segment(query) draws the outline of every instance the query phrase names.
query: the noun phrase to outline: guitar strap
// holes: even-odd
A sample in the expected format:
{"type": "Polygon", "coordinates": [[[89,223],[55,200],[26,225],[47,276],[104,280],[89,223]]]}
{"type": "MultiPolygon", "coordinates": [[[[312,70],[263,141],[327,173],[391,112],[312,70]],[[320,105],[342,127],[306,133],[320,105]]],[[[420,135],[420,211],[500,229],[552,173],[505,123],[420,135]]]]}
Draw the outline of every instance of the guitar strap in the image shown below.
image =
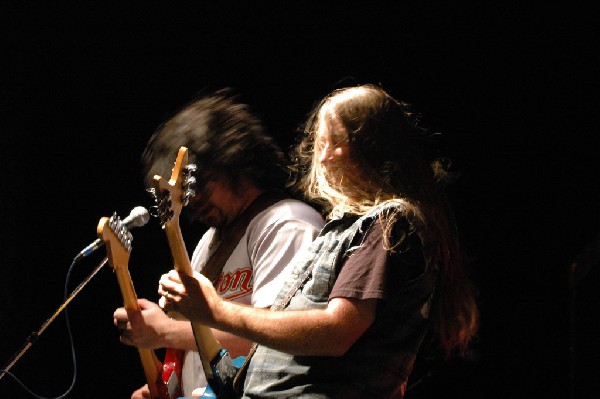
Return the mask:
{"type": "Polygon", "coordinates": [[[201,272],[206,277],[215,284],[227,260],[245,233],[247,227],[251,220],[259,213],[275,203],[284,199],[290,198],[286,193],[278,191],[267,191],[256,198],[232,224],[221,230],[218,230],[214,233],[220,236],[220,243],[217,249],[210,257],[201,272]]]}
{"type": "MultiPolygon", "coordinates": [[[[246,210],[235,220],[233,224],[221,230],[218,230],[214,233],[220,235],[219,239],[220,243],[218,248],[210,257],[205,265],[202,269],[201,273],[211,281],[215,285],[227,260],[230,256],[244,234],[250,221],[259,213],[275,203],[291,197],[285,193],[280,191],[269,191],[262,194],[254,200],[246,210]]],[[[233,386],[234,392],[240,392],[236,388],[240,383],[239,372],[234,379],[233,386]]],[[[251,355],[249,355],[243,367],[244,369],[243,377],[245,377],[245,369],[251,355]]],[[[254,352],[254,347],[252,347],[251,354],[254,352]]]]}

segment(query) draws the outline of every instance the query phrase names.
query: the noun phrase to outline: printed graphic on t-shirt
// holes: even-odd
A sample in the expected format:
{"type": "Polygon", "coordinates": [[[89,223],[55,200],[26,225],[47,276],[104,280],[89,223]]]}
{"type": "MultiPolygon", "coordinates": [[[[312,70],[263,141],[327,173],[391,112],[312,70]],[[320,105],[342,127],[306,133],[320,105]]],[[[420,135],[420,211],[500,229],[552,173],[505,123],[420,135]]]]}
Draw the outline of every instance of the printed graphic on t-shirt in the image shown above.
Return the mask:
{"type": "Polygon", "coordinates": [[[241,268],[230,272],[226,272],[221,274],[215,285],[216,290],[219,295],[225,299],[230,300],[242,297],[251,294],[252,290],[252,268],[241,268]]]}

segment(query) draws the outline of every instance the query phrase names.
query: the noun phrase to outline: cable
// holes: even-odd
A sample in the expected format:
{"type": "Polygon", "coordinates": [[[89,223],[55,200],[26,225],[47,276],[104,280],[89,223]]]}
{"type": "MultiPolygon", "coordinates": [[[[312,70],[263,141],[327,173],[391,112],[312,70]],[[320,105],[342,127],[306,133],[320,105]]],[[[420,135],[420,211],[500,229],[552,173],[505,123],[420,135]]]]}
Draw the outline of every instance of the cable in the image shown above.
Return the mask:
{"type": "Polygon", "coordinates": [[[67,311],[66,307],[83,288],[98,272],[107,262],[108,258],[105,257],[100,263],[84,281],[68,296],[68,285],[71,273],[76,263],[76,259],[71,263],[65,280],[64,291],[64,302],[57,310],[42,326],[37,332],[33,332],[27,339],[25,344],[22,349],[18,352],[4,369],[0,369],[0,379],[5,375],[9,375],[25,390],[33,396],[39,399],[61,399],[66,397],[73,389],[75,385],[77,377],[77,364],[75,347],[67,311]],[[9,371],[12,367],[23,355],[31,346],[49,325],[64,309],[67,330],[71,349],[73,369],[73,376],[71,384],[65,392],[61,395],[53,398],[41,396],[35,393],[26,386],[22,381],[9,371]]]}

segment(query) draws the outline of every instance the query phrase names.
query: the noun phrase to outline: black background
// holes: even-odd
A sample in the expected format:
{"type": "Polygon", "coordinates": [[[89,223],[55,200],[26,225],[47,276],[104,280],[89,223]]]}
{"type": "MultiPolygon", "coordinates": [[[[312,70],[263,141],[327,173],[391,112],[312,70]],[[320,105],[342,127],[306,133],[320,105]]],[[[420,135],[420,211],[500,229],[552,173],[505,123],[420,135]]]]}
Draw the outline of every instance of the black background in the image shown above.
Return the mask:
{"type": "MultiPolygon", "coordinates": [[[[461,177],[450,190],[469,267],[480,291],[482,322],[477,361],[443,369],[427,383],[430,397],[515,398],[544,398],[589,397],[581,391],[593,385],[593,372],[598,366],[583,363],[598,346],[593,322],[597,313],[597,269],[584,274],[575,298],[569,284],[569,266],[599,231],[598,120],[598,6],[554,3],[513,5],[509,2],[466,1],[424,2],[219,2],[219,6],[173,2],[68,3],[21,2],[0,5],[1,186],[0,364],[4,364],[60,306],[69,265],[76,253],[95,238],[98,219],[116,212],[124,218],[135,205],[152,206],[141,182],[139,156],[154,129],[202,88],[235,87],[286,149],[294,142],[294,132],[316,100],[340,85],[376,82],[423,113],[425,123],[443,134],[444,150],[461,177]]],[[[120,345],[111,312],[122,303],[115,277],[106,265],[67,307],[77,358],[77,380],[71,398],[125,398],[144,381],[136,349],[120,345]]],[[[41,396],[56,397],[68,389],[73,371],[65,318],[62,312],[11,370],[29,388],[41,396]]],[[[129,266],[138,296],[155,299],[158,276],[171,267],[165,236],[154,219],[147,227],[133,231],[135,239],[129,266]]],[[[76,287],[105,256],[102,250],[79,263],[71,274],[69,292],[76,287]]],[[[7,375],[0,380],[0,398],[32,397],[7,375]]],[[[182,225],[187,243],[192,247],[201,231],[182,225]]]]}

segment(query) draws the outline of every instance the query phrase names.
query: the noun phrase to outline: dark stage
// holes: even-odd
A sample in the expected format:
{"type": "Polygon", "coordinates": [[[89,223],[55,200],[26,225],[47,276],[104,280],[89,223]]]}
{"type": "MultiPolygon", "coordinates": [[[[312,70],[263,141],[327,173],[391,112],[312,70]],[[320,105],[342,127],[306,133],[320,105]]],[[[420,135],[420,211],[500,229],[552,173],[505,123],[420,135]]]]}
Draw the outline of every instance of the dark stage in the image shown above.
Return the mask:
{"type": "MultiPolygon", "coordinates": [[[[202,89],[230,86],[237,90],[286,149],[294,143],[295,131],[317,99],[339,86],[375,82],[423,113],[423,123],[442,134],[444,155],[450,158],[459,178],[449,189],[469,270],[478,287],[482,318],[481,333],[470,358],[434,368],[433,375],[407,394],[406,398],[591,398],[586,390],[595,386],[595,371],[600,370],[597,321],[600,283],[598,245],[571,271],[573,264],[600,232],[600,185],[598,147],[598,5],[515,5],[477,1],[425,2],[227,2],[189,7],[175,2],[56,3],[26,1],[0,5],[1,159],[4,166],[1,207],[0,365],[4,365],[61,305],[68,268],[75,254],[96,238],[98,220],[115,212],[124,218],[135,205],[152,206],[152,201],[143,188],[139,159],[145,144],[155,128],[202,89]]],[[[112,320],[112,311],[123,303],[115,277],[107,265],[87,284],[67,307],[77,362],[77,378],[69,398],[126,398],[144,382],[137,350],[120,344],[112,320]]],[[[10,371],[39,396],[55,398],[67,390],[73,377],[72,355],[63,311],[10,371]]],[[[138,297],[156,299],[158,276],[171,268],[167,241],[156,220],[135,231],[129,267],[138,297]]],[[[69,292],[84,280],[106,255],[101,249],[77,264],[70,277],[69,292]]],[[[0,398],[34,398],[8,375],[0,379],[0,398]]],[[[202,231],[182,225],[186,242],[192,247],[202,231]]]]}

